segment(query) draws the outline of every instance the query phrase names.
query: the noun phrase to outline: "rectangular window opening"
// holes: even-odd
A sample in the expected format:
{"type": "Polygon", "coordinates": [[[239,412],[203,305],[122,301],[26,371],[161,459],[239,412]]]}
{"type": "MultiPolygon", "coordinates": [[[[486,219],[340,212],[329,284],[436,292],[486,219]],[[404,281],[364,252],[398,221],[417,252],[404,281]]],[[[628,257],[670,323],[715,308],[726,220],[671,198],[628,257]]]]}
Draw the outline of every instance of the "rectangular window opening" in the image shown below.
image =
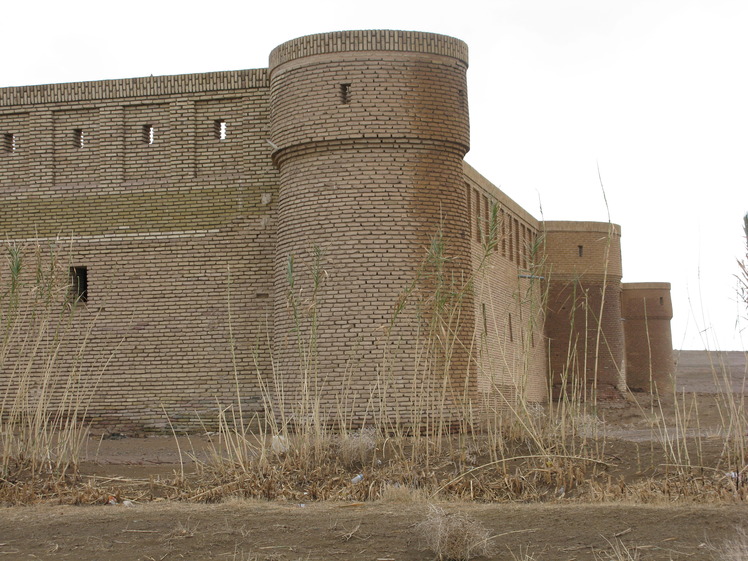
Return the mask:
{"type": "Polygon", "coordinates": [[[15,153],[17,146],[16,141],[17,141],[15,133],[5,133],[3,136],[3,146],[2,144],[3,151],[10,153],[15,153]]]}
{"type": "Polygon", "coordinates": [[[487,335],[487,330],[488,332],[487,325],[487,321],[486,304],[482,302],[482,309],[483,329],[483,336],[487,335]]]}
{"type": "Polygon", "coordinates": [[[155,126],[151,124],[145,124],[142,128],[142,142],[146,144],[150,145],[154,144],[155,140],[155,126]]]}
{"type": "Polygon", "coordinates": [[[664,305],[664,297],[659,297],[659,305],[662,306],[664,305]]]}
{"type": "Polygon", "coordinates": [[[508,316],[508,325],[509,337],[509,341],[512,342],[514,341],[513,335],[512,318],[511,312],[508,316]]]}
{"type": "Polygon", "coordinates": [[[75,266],[70,268],[71,299],[73,303],[83,302],[83,303],[87,302],[88,298],[87,266],[75,266]]]}
{"type": "Polygon", "coordinates": [[[508,252],[508,257],[510,262],[514,262],[514,239],[513,226],[514,222],[510,215],[507,217],[508,225],[508,229],[507,229],[509,245],[508,252]]]}
{"type": "Polygon", "coordinates": [[[221,141],[226,140],[227,136],[227,123],[224,119],[220,119],[215,121],[214,125],[215,127],[215,133],[216,139],[221,141]]]}
{"type": "Polygon", "coordinates": [[[481,199],[480,195],[477,190],[474,190],[475,208],[475,220],[476,236],[476,240],[479,244],[481,241],[481,227],[480,223],[481,219],[481,199]]]}
{"type": "Polygon", "coordinates": [[[583,256],[583,245],[578,245],[578,256],[581,257],[583,256]]]}
{"type": "Polygon", "coordinates": [[[351,83],[344,83],[340,85],[340,92],[341,100],[343,104],[349,104],[351,100],[351,83]]]}
{"type": "Polygon", "coordinates": [[[482,196],[483,204],[483,221],[484,231],[483,236],[486,243],[490,242],[489,238],[490,230],[490,221],[489,214],[490,216],[489,202],[487,197],[484,195],[482,196]]]}
{"type": "Polygon", "coordinates": [[[515,261],[518,266],[520,266],[521,256],[521,250],[519,234],[520,234],[519,223],[518,219],[514,219],[515,251],[516,260],[515,261]]]}
{"type": "Polygon", "coordinates": [[[506,258],[506,243],[507,237],[506,233],[507,227],[506,217],[503,208],[500,211],[500,219],[501,223],[500,227],[501,231],[501,248],[502,256],[506,258]]]}
{"type": "Polygon", "coordinates": [[[85,140],[84,133],[83,129],[79,128],[74,129],[74,146],[79,149],[84,148],[85,144],[85,140]]]}

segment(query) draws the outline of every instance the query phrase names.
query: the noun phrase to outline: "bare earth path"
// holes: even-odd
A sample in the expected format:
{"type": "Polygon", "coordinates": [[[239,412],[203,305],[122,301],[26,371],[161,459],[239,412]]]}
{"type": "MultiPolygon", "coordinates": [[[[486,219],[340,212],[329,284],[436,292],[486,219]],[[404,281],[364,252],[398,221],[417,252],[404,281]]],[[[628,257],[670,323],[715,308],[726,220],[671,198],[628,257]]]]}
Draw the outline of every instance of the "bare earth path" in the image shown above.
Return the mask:
{"type": "MultiPolygon", "coordinates": [[[[434,554],[421,548],[413,526],[423,518],[426,506],[374,503],[357,506],[323,503],[300,506],[239,501],[220,505],[169,504],[147,504],[134,506],[66,507],[43,506],[5,509],[0,520],[0,559],[148,560],[201,559],[246,560],[430,560],[434,554]]],[[[748,521],[747,505],[711,506],[668,505],[660,506],[556,504],[513,505],[480,505],[457,503],[444,505],[447,510],[459,509],[482,521],[496,537],[496,559],[512,559],[511,552],[529,551],[539,559],[554,561],[594,561],[593,551],[605,550],[618,533],[624,544],[637,546],[643,560],[713,559],[709,546],[733,534],[735,525],[748,521]]]]}

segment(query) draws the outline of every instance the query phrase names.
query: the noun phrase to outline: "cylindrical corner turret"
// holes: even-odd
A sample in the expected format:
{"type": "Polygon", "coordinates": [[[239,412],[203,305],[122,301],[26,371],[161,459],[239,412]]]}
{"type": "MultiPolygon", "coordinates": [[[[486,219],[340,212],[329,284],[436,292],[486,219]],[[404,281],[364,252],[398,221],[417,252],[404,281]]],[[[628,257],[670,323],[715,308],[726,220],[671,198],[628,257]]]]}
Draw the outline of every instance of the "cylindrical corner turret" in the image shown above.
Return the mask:
{"type": "Polygon", "coordinates": [[[547,285],[547,304],[546,333],[549,339],[549,360],[555,395],[572,390],[585,392],[592,387],[596,388],[598,397],[614,396],[624,380],[624,337],[621,319],[621,289],[622,267],[620,240],[620,226],[608,223],[547,221],[542,223],[544,243],[545,274],[547,285]]]}
{"type": "Polygon", "coordinates": [[[672,390],[674,367],[672,347],[671,322],[673,312],[670,293],[671,289],[670,283],[650,282],[648,283],[623,283],[622,288],[622,311],[624,323],[626,358],[626,381],[629,388],[635,391],[642,391],[663,393],[672,390]]]}
{"type": "MultiPolygon", "coordinates": [[[[270,55],[271,137],[280,178],[275,275],[274,357],[283,378],[288,410],[303,400],[310,380],[315,380],[314,397],[323,413],[340,408],[344,394],[351,418],[362,420],[374,398],[386,393],[388,413],[411,412],[426,395],[414,376],[424,365],[439,362],[428,354],[422,313],[411,308],[424,287],[421,265],[434,237],[441,228],[446,278],[468,278],[471,268],[461,159],[470,147],[466,85],[467,47],[462,41],[441,35],[400,31],[349,31],[301,37],[278,46],[270,55]]],[[[456,391],[465,389],[469,345],[457,344],[450,351],[446,368],[456,391]]],[[[470,332],[449,334],[469,342],[470,332]]],[[[472,316],[460,318],[464,326],[472,325],[472,316]]]]}

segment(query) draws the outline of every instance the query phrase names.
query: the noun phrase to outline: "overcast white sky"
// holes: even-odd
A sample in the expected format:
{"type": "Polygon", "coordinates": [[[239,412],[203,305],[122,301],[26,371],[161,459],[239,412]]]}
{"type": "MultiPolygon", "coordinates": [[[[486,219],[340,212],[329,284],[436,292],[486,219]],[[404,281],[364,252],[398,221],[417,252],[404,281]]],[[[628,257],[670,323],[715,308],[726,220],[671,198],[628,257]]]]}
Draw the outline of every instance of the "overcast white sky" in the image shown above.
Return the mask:
{"type": "Polygon", "coordinates": [[[347,29],[407,29],[449,34],[467,42],[470,49],[469,89],[472,145],[467,161],[538,218],[553,220],[608,220],[598,173],[599,166],[612,221],[621,224],[625,282],[672,282],[674,307],[673,336],[675,348],[746,349],[748,331],[739,336],[736,321],[742,311],[737,301],[734,259],[745,253],[740,222],[748,206],[748,2],[744,0],[578,0],[408,1],[349,2],[322,0],[249,1],[215,0],[208,2],[133,0],[127,2],[28,0],[2,3],[3,56],[0,60],[0,87],[36,84],[266,67],[269,51],[283,41],[306,34],[347,29]]]}

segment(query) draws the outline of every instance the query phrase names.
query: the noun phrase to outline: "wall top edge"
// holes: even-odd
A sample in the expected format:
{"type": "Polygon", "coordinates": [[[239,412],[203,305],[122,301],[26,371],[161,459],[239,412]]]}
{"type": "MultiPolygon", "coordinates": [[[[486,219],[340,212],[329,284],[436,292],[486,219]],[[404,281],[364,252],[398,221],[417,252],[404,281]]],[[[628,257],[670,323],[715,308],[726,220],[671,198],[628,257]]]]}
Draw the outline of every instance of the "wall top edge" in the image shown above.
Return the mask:
{"type": "Polygon", "coordinates": [[[530,213],[523,208],[516,202],[499,188],[469,164],[463,160],[463,174],[466,180],[470,181],[481,187],[495,197],[500,205],[509,210],[522,219],[534,228],[539,229],[539,221],[530,213]]]}
{"type": "Polygon", "coordinates": [[[300,37],[283,43],[271,51],[269,59],[270,69],[294,59],[315,55],[359,51],[391,51],[410,52],[448,56],[459,60],[468,66],[468,48],[465,42],[450,36],[427,32],[392,30],[349,30],[309,35],[300,37]]]}
{"type": "Polygon", "coordinates": [[[619,236],[621,235],[621,229],[620,225],[607,222],[581,221],[540,221],[541,229],[550,232],[597,232],[605,234],[612,233],[619,236]]]}
{"type": "Polygon", "coordinates": [[[217,91],[226,91],[256,88],[265,88],[269,86],[268,68],[178,75],[155,76],[120,79],[0,88],[0,107],[94,100],[171,95],[217,91]]]}
{"type": "Polygon", "coordinates": [[[667,291],[671,290],[671,283],[667,282],[634,282],[630,283],[622,283],[622,289],[627,291],[640,290],[660,290],[667,291]]]}

